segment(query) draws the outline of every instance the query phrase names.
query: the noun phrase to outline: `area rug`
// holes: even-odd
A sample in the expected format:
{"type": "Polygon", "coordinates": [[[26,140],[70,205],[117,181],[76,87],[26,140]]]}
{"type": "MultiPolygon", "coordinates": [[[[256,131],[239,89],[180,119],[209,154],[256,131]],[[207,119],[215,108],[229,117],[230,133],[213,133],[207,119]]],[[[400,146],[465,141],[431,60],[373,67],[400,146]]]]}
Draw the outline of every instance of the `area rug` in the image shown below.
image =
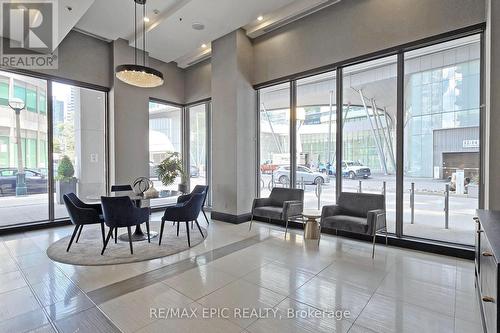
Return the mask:
{"type": "MultiPolygon", "coordinates": [[[[68,264],[87,266],[112,265],[143,261],[157,258],[161,258],[189,249],[186,234],[185,225],[181,225],[179,236],[176,236],[176,227],[171,225],[173,224],[166,222],[161,246],[158,245],[159,237],[152,238],[150,243],[146,241],[133,242],[134,255],[130,253],[129,243],[119,240],[116,245],[113,239],[110,239],[104,255],[100,255],[103,245],[100,227],[89,226],[84,228],[78,243],[73,242],[69,252],[65,252],[71,236],[65,237],[50,245],[47,251],[48,257],[55,261],[68,264]]],[[[194,229],[190,229],[191,248],[204,241],[196,226],[194,226],[194,229]]],[[[127,228],[122,228],[118,230],[118,235],[126,233],[127,228]]],[[[202,228],[203,233],[206,238],[207,234],[206,229],[202,228]]]]}

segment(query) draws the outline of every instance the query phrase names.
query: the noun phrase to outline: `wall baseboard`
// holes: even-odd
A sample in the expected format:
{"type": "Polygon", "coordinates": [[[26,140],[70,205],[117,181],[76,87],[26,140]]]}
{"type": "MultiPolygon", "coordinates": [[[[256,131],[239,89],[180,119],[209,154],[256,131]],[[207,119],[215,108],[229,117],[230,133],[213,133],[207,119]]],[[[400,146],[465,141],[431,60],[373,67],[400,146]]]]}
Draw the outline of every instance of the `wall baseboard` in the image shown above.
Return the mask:
{"type": "Polygon", "coordinates": [[[251,219],[251,213],[247,213],[238,215],[224,213],[220,212],[212,211],[211,214],[211,219],[217,220],[229,223],[238,224],[250,221],[251,219]]]}

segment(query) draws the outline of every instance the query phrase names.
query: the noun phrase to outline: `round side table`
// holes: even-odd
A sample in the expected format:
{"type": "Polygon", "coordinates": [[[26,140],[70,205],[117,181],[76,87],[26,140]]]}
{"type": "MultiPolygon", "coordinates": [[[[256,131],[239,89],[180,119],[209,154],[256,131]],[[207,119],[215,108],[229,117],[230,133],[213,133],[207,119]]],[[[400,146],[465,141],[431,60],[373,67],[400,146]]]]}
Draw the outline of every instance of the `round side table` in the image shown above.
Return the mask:
{"type": "Polygon", "coordinates": [[[319,241],[321,233],[321,228],[320,224],[318,220],[321,216],[321,212],[317,210],[304,210],[302,214],[303,217],[307,219],[304,229],[304,239],[308,239],[317,240],[319,241]]]}

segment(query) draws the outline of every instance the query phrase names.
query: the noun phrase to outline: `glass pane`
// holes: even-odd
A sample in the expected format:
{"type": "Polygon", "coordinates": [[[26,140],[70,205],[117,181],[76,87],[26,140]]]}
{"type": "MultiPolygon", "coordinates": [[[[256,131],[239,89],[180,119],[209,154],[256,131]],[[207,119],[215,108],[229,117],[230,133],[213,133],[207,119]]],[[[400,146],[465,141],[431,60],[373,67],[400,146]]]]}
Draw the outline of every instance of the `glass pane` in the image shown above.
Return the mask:
{"type": "Polygon", "coordinates": [[[392,56],[344,68],[343,73],[343,120],[342,129],[343,140],[342,163],[342,191],[385,194],[386,200],[387,224],[389,232],[395,232],[396,168],[395,151],[397,95],[397,60],[396,56],[392,56]]]}
{"type": "Polygon", "coordinates": [[[297,140],[296,147],[297,169],[296,173],[297,187],[305,189],[304,204],[305,209],[320,209],[323,205],[335,203],[336,194],[335,189],[335,164],[336,142],[336,80],[335,71],[303,79],[297,81],[297,140]]]}
{"type": "Polygon", "coordinates": [[[405,153],[404,234],[413,236],[470,245],[474,244],[474,225],[471,221],[478,204],[479,188],[479,102],[480,80],[478,73],[480,49],[479,36],[473,36],[416,50],[405,54],[405,124],[404,147],[405,153]],[[425,98],[424,91],[431,91],[430,107],[425,108],[421,101],[425,98]],[[416,82],[415,78],[427,72],[432,73],[430,81],[416,82]],[[446,188],[450,188],[448,206],[446,202],[446,188]],[[446,207],[448,207],[448,220],[446,216],[446,207]]]}
{"type": "Polygon", "coordinates": [[[68,216],[62,197],[65,193],[74,192],[83,201],[95,200],[95,198],[106,194],[105,163],[105,115],[106,109],[104,92],[87,89],[59,83],[52,83],[53,103],[53,148],[55,191],[55,218],[62,218],[68,216]]]}
{"type": "Polygon", "coordinates": [[[154,184],[155,189],[161,192],[160,196],[162,198],[151,200],[152,207],[165,205],[175,203],[178,195],[178,186],[181,182],[181,176],[177,177],[171,182],[162,182],[158,177],[157,168],[160,163],[168,157],[181,159],[181,136],[182,128],[181,117],[182,109],[175,106],[157,102],[149,102],[149,155],[150,177],[154,184]]]}
{"type": "Polygon", "coordinates": [[[260,197],[268,197],[272,188],[276,186],[283,187],[289,187],[290,177],[290,90],[290,85],[286,83],[262,89],[259,91],[260,101],[260,169],[261,173],[260,182],[260,197]]]}
{"type": "Polygon", "coordinates": [[[207,104],[201,104],[189,108],[190,136],[190,171],[189,169],[190,177],[190,186],[192,190],[197,185],[207,185],[207,152],[208,154],[207,145],[207,104]]]}
{"type": "Polygon", "coordinates": [[[36,97],[37,93],[46,95],[47,87],[46,81],[25,76],[0,71],[0,125],[0,226],[12,225],[47,220],[48,218],[48,181],[47,172],[48,168],[47,159],[47,116],[43,114],[34,114],[27,111],[29,101],[27,99],[25,87],[30,87],[30,99],[35,96],[35,112],[36,110],[36,97]],[[15,112],[5,103],[1,101],[8,101],[9,97],[17,97],[26,102],[26,108],[20,111],[19,115],[20,127],[20,139],[17,138],[18,133],[17,129],[15,112]]]}
{"type": "Polygon", "coordinates": [[[0,78],[0,105],[4,106],[8,106],[9,94],[9,83],[7,80],[7,78],[0,78]]]}

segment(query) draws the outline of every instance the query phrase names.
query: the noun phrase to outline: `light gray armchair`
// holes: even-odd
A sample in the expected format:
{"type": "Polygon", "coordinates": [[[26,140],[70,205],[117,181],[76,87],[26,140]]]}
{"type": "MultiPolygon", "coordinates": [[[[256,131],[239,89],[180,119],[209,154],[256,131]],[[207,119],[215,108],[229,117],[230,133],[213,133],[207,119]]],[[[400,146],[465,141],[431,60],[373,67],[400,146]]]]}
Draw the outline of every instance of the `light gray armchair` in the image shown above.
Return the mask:
{"type": "Polygon", "coordinates": [[[387,232],[385,202],[385,196],[379,194],[357,193],[342,192],[339,196],[337,205],[324,206],[322,211],[321,222],[321,226],[323,227],[355,233],[368,235],[373,237],[373,242],[372,259],[374,256],[376,233],[385,229],[386,244],[387,246],[387,232]]]}
{"type": "Polygon", "coordinates": [[[260,198],[254,199],[252,209],[252,215],[249,228],[251,230],[253,220],[255,216],[263,218],[278,220],[285,222],[285,236],[286,236],[289,218],[300,216],[303,210],[304,192],[302,189],[298,189],[280,188],[276,187],[272,189],[269,198],[260,198]]]}

